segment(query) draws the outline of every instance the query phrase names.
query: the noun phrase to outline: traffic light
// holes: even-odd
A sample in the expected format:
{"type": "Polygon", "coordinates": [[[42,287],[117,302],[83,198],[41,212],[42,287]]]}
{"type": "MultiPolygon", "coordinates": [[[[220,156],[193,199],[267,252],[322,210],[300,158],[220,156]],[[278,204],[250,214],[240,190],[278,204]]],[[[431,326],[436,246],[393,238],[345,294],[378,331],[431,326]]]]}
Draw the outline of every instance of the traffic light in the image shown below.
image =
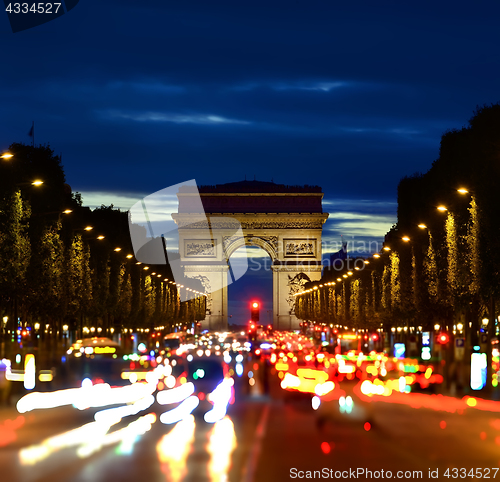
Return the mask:
{"type": "Polygon", "coordinates": [[[438,335],[437,339],[438,343],[442,344],[443,345],[449,342],[449,338],[448,334],[444,333],[442,333],[438,335]]]}
{"type": "Polygon", "coordinates": [[[260,321],[259,320],[260,308],[260,304],[257,302],[252,302],[251,307],[251,321],[256,322],[260,321]]]}

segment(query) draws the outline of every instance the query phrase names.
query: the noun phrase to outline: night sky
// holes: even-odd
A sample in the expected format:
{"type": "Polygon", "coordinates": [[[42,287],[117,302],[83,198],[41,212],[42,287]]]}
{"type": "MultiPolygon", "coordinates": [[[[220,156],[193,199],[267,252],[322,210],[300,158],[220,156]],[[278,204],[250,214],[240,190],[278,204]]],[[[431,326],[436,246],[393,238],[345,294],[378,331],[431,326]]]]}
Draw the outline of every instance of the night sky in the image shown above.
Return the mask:
{"type": "MultiPolygon", "coordinates": [[[[56,20],[13,35],[5,13],[0,13],[1,66],[0,85],[0,151],[13,142],[30,142],[27,132],[35,121],[35,143],[50,143],[56,154],[62,153],[67,180],[73,189],[83,194],[84,205],[112,204],[126,210],[139,198],[179,182],[195,178],[199,185],[232,182],[247,178],[286,184],[321,185],[325,193],[324,210],[331,213],[324,232],[327,252],[336,250],[341,237],[356,242],[379,241],[395,222],[397,183],[402,176],[427,171],[438,154],[440,137],[446,130],[465,126],[476,106],[500,101],[500,4],[464,2],[338,1],[292,2],[269,1],[175,2],[160,0],[82,0],[74,9],[56,20]]],[[[271,272],[263,270],[250,274],[229,289],[236,320],[241,310],[234,304],[257,294],[270,310],[271,272]]]]}

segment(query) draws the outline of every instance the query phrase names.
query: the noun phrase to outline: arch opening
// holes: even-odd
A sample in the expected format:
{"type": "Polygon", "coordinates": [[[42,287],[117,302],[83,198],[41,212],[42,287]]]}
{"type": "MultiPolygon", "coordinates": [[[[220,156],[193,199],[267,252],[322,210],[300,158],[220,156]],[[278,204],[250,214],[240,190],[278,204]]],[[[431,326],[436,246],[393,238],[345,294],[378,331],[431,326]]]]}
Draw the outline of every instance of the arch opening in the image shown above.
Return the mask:
{"type": "Polygon", "coordinates": [[[250,306],[252,302],[256,301],[260,303],[260,318],[259,323],[265,326],[269,325],[273,325],[273,276],[271,268],[272,260],[268,252],[263,247],[242,243],[240,247],[232,250],[230,257],[232,266],[238,263],[248,263],[248,270],[240,279],[228,286],[228,304],[229,324],[247,326],[250,319],[250,306]]]}

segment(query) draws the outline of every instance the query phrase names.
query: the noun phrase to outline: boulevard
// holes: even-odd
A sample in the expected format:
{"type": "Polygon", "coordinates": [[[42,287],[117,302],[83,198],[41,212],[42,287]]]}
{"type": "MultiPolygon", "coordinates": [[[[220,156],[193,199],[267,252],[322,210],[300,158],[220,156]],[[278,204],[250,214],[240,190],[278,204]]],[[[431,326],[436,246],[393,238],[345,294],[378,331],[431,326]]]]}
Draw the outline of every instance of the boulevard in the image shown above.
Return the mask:
{"type": "Polygon", "coordinates": [[[500,430],[500,402],[481,405],[480,398],[475,406],[469,401],[426,393],[407,393],[403,403],[394,394],[386,399],[368,400],[357,390],[361,382],[340,382],[337,388],[350,394],[352,402],[351,410],[343,410],[338,399],[324,400],[316,411],[311,406],[311,394],[283,390],[275,368],[270,368],[265,360],[246,354],[242,376],[235,376],[235,402],[228,407],[227,415],[215,423],[206,423],[202,417],[189,415],[174,424],[161,424],[160,417],[165,408],[156,402],[146,409],[119,422],[110,433],[129,428],[149,417],[149,421],[136,432],[132,431],[111,441],[105,438],[88,440],[74,431],[93,422],[98,409],[79,410],[70,406],[20,413],[13,407],[0,409],[0,465],[4,480],[15,482],[136,480],[201,482],[206,481],[280,481],[320,476],[354,478],[368,481],[371,470],[378,479],[384,471],[385,477],[402,478],[411,472],[411,479],[431,480],[429,469],[443,481],[447,469],[465,469],[481,475],[487,467],[491,478],[499,462],[500,430]],[[249,371],[255,381],[251,385],[249,371]],[[75,438],[67,435],[73,431],[75,438]]]}

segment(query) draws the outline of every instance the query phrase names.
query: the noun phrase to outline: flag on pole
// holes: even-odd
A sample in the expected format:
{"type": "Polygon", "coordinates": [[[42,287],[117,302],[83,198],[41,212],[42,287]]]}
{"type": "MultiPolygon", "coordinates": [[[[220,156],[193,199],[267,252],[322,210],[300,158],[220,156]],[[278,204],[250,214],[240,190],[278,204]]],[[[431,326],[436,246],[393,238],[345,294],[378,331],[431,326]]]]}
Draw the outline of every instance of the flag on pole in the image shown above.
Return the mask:
{"type": "Polygon", "coordinates": [[[33,125],[30,129],[29,133],[28,131],[28,136],[30,137],[34,137],[33,136],[34,131],[33,133],[34,129],[33,125]]]}

